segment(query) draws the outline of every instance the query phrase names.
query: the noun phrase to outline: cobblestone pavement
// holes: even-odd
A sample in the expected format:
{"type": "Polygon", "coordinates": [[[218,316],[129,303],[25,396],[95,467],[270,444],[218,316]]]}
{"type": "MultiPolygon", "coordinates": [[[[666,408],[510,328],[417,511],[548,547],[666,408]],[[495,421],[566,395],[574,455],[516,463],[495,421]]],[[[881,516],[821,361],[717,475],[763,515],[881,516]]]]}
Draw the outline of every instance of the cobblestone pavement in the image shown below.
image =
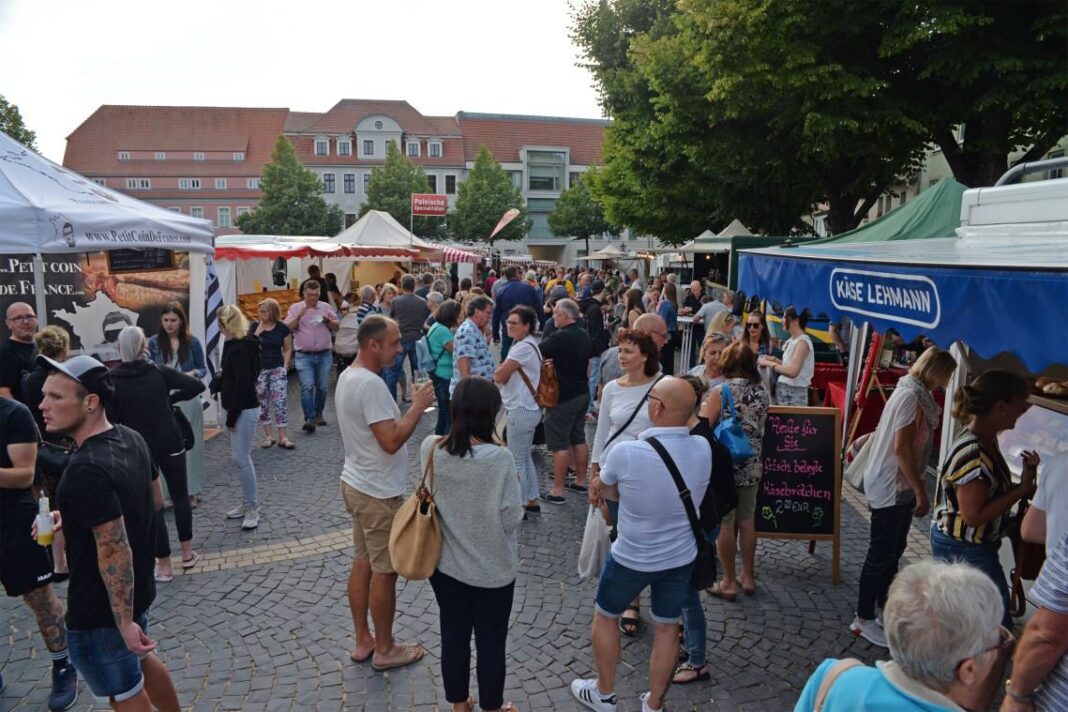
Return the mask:
{"type": "MultiPolygon", "coordinates": [[[[417,665],[379,675],[346,657],[354,642],[345,591],[350,562],[348,520],[338,492],[342,446],[333,419],[331,396],[326,417],[331,423],[309,436],[294,428],[295,451],[256,448],[253,456],[260,480],[261,522],[257,531],[245,533],[223,513],[240,500],[240,487],[228,464],[228,437],[225,433],[207,443],[206,491],[194,516],[194,544],[205,560],[192,572],[160,586],[150,615],[151,633],[176,682],[182,704],[192,710],[448,710],[440,675],[437,607],[427,582],[400,582],[395,631],[400,641],[419,641],[429,652],[417,665]]],[[[860,498],[846,486],[842,514],[842,585],[831,586],[831,543],[820,543],[812,556],[803,542],[760,540],[757,556],[758,594],[730,604],[705,596],[712,681],[671,688],[666,710],[790,710],[810,672],[825,658],[849,655],[873,662],[882,652],[850,634],[858,578],[868,539],[868,522],[860,498]]],[[[571,494],[566,506],[543,505],[543,513],[523,523],[520,535],[520,567],[511,622],[506,697],[524,710],[579,710],[568,689],[572,678],[593,676],[588,637],[596,582],[578,580],[576,562],[586,511],[582,497],[571,494]]],[[[0,696],[0,710],[45,710],[49,686],[49,660],[30,613],[17,599],[0,599],[0,668],[8,686],[0,696]]],[[[651,637],[645,629],[639,638],[624,640],[617,687],[622,712],[640,710],[639,694],[644,690],[651,637]]],[[[929,555],[925,522],[914,525],[905,559],[929,555]]],[[[77,710],[102,709],[82,682],[77,710]]],[[[417,443],[433,429],[434,416],[426,415],[412,442],[417,443]]],[[[290,413],[300,416],[295,377],[291,383],[290,413]]],[[[543,472],[548,458],[536,452],[543,472]]],[[[418,448],[408,445],[413,464],[418,448]]]]}

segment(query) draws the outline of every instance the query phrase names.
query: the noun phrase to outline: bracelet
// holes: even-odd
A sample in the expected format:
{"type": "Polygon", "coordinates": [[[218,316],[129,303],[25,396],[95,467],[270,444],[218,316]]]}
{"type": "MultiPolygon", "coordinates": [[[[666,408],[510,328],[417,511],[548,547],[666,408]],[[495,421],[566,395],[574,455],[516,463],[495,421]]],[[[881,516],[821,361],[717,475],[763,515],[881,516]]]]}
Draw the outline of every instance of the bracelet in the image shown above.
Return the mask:
{"type": "Polygon", "coordinates": [[[1033,702],[1040,687],[1036,687],[1031,693],[1022,693],[1012,690],[1012,682],[1011,678],[1006,681],[1005,688],[1005,694],[1014,701],[1022,703],[1029,703],[1033,702]]]}

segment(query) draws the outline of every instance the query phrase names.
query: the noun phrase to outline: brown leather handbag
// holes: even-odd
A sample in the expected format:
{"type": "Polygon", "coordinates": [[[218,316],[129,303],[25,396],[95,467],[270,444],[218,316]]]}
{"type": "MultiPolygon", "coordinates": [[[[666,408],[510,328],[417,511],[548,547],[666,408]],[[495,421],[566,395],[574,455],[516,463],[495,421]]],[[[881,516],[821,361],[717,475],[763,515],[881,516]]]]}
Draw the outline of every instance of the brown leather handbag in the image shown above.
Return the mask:
{"type": "Polygon", "coordinates": [[[434,452],[445,438],[441,438],[434,443],[429,454],[421,483],[396,513],[392,524],[389,541],[389,550],[393,568],[400,575],[409,580],[426,580],[433,574],[440,559],[442,544],[442,535],[433,497],[434,477],[434,452]]]}
{"type": "Polygon", "coordinates": [[[1046,559],[1046,552],[1044,544],[1024,541],[1020,533],[1023,520],[1030,505],[1029,501],[1023,499],[1018,506],[1016,515],[1009,525],[1008,534],[1013,546],[1015,564],[1010,573],[1010,615],[1017,617],[1021,616],[1026,612],[1027,603],[1022,583],[1024,580],[1031,581],[1036,580],[1046,559]]]}
{"type": "Polygon", "coordinates": [[[555,407],[559,400],[559,382],[552,359],[543,359],[538,349],[539,359],[541,363],[538,389],[534,389],[530,380],[520,366],[518,372],[538,405],[543,408],[555,407]]]}

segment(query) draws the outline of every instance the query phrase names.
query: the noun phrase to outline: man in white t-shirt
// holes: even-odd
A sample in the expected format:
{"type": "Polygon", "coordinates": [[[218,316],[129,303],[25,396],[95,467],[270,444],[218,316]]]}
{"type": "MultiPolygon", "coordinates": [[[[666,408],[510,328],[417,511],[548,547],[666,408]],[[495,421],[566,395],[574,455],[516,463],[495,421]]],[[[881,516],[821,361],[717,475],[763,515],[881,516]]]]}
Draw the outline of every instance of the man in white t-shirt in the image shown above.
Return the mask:
{"type": "Polygon", "coordinates": [[[1028,510],[1021,527],[1021,535],[1027,541],[1045,544],[1048,552],[1058,545],[1068,532],[1068,450],[1058,454],[1045,464],[1039,477],[1037,491],[1028,510]]]}
{"type": "Polygon", "coordinates": [[[690,435],[687,423],[696,406],[696,396],[689,383],[670,376],[659,381],[650,392],[647,409],[653,427],[641,433],[638,440],[617,443],[602,464],[599,481],[594,483],[590,500],[608,496],[619,500],[618,534],[601,572],[596,598],[591,639],[598,677],[571,682],[572,695],[588,708],[602,712],[615,712],[617,701],[614,691],[615,671],[620,652],[620,632],[616,622],[629,604],[647,587],[651,587],[651,616],[656,627],[649,673],[649,691],[641,696],[643,712],[660,711],[677,659],[678,623],[690,589],[690,579],[697,552],[697,546],[681,497],[667,466],[647,440],[653,436],[662,443],[678,469],[697,509],[705,496],[712,464],[710,443],[704,438],[690,435]]]}
{"type": "Polygon", "coordinates": [[[419,645],[396,645],[392,635],[395,601],[396,574],[392,566],[388,545],[393,516],[402,504],[407,484],[408,460],[406,444],[424,412],[434,400],[433,386],[428,383],[415,390],[411,407],[403,417],[379,372],[392,365],[402,350],[400,329],[395,321],[380,315],[369,315],[362,321],[358,333],[359,352],[355,360],[338,378],[335,399],[345,455],[341,479],[341,494],[352,521],[354,558],[348,584],[348,595],[355,628],[356,645],[350,657],[357,662],[371,661],[376,672],[410,664],[422,658],[425,652],[419,645]],[[374,623],[373,635],[368,624],[368,610],[374,623]]]}

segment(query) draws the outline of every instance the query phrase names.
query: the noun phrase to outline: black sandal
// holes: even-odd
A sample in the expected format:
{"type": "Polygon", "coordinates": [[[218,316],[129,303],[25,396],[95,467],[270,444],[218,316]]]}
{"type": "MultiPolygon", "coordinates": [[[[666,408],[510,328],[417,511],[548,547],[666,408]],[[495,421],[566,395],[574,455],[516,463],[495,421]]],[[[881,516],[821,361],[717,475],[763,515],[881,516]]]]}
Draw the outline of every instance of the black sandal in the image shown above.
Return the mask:
{"type": "Polygon", "coordinates": [[[675,671],[672,679],[674,684],[687,684],[699,681],[706,681],[711,679],[711,675],[707,668],[707,664],[698,666],[694,666],[687,662],[678,666],[675,671]],[[682,680],[677,679],[681,673],[689,673],[692,672],[696,674],[693,677],[682,680]]]}
{"type": "MultiPolygon", "coordinates": [[[[640,616],[630,617],[621,616],[618,625],[621,634],[627,637],[636,637],[639,633],[641,621],[640,616]]],[[[633,611],[640,614],[640,606],[629,605],[624,611],[633,611]]]]}

